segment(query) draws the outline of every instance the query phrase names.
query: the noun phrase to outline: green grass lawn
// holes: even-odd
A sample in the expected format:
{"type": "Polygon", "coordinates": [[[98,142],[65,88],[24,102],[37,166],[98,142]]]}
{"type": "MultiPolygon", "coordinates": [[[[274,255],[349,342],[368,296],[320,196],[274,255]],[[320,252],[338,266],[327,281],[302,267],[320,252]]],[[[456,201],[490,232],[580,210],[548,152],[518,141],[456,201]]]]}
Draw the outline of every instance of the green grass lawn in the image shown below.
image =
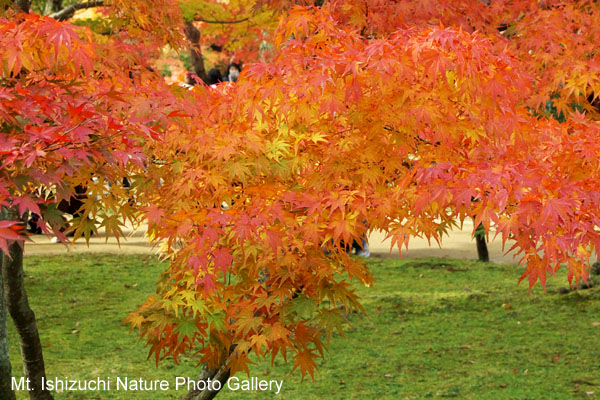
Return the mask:
{"type": "MultiPolygon", "coordinates": [[[[222,391],[218,399],[258,399],[275,397],[283,399],[393,399],[449,398],[470,399],[543,399],[600,398],[600,325],[600,289],[596,288],[561,294],[558,289],[567,287],[565,274],[549,280],[546,292],[538,285],[528,294],[527,283],[516,286],[522,269],[512,266],[439,259],[406,261],[372,258],[367,260],[377,282],[372,288],[359,288],[369,317],[352,314],[344,336],[337,336],[332,340],[326,360],[318,363],[320,369],[312,383],[309,377],[302,384],[298,373],[290,374],[292,367],[277,359],[273,368],[269,363],[259,363],[251,371],[257,378],[284,380],[282,393],[222,391]]],[[[83,379],[124,377],[168,380],[173,385],[176,376],[195,378],[194,359],[184,357],[180,366],[167,359],[156,368],[153,360],[146,360],[147,350],[121,323],[124,317],[154,291],[153,285],[161,269],[160,263],[152,256],[69,255],[65,256],[27,258],[25,267],[30,301],[36,313],[49,377],[83,379]]],[[[185,390],[166,392],[76,392],[55,394],[57,399],[169,399],[184,396],[185,390]]],[[[22,371],[15,330],[9,325],[14,376],[20,376],[22,371]]],[[[25,392],[20,392],[18,399],[26,399],[25,392]]]]}

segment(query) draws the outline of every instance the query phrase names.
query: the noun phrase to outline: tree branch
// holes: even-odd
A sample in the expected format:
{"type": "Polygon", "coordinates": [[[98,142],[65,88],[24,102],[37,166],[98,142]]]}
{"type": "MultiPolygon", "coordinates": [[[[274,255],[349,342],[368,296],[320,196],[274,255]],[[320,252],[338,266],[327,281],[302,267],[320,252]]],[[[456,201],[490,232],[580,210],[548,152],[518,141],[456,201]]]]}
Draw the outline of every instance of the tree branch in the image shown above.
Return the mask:
{"type": "Polygon", "coordinates": [[[46,0],[45,7],[44,5],[43,15],[47,15],[58,12],[63,8],[62,0],[46,0]]]}
{"type": "Polygon", "coordinates": [[[104,0],[93,0],[83,3],[79,3],[71,5],[57,12],[50,14],[50,17],[61,21],[66,20],[72,17],[77,10],[90,8],[104,6],[104,0]]]}
{"type": "MultiPolygon", "coordinates": [[[[210,369],[205,365],[197,380],[206,382],[208,380],[215,381],[219,381],[221,385],[218,387],[223,388],[230,376],[230,369],[224,366],[217,369],[210,369]]],[[[182,400],[212,400],[219,393],[220,389],[214,391],[209,388],[203,390],[195,389],[189,392],[182,400]]]]}
{"type": "Polygon", "coordinates": [[[193,71],[196,75],[206,83],[207,81],[207,76],[202,55],[200,44],[200,40],[201,34],[199,30],[194,25],[192,21],[187,21],[185,24],[184,32],[189,43],[189,49],[193,71]]]}
{"type": "Polygon", "coordinates": [[[244,22],[250,19],[248,17],[238,20],[223,21],[215,20],[207,20],[200,17],[199,17],[194,16],[194,21],[209,23],[216,24],[232,24],[244,22]]]}

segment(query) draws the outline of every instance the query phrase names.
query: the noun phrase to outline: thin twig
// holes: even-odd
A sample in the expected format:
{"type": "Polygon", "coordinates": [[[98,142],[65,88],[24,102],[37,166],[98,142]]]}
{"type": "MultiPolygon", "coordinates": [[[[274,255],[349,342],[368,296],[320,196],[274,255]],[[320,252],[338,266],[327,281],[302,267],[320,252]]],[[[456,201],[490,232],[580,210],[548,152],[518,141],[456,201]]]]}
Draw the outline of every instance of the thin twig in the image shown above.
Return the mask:
{"type": "Polygon", "coordinates": [[[223,21],[217,20],[207,20],[200,17],[194,17],[194,21],[209,23],[216,24],[232,24],[244,22],[250,19],[248,17],[238,20],[223,21]]]}

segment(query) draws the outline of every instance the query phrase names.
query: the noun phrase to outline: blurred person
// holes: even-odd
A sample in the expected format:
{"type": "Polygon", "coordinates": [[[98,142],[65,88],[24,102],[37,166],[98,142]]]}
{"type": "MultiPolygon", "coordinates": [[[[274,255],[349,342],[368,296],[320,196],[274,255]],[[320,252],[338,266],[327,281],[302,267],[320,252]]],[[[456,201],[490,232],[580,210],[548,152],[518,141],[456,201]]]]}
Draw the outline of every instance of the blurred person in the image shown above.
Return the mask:
{"type": "Polygon", "coordinates": [[[224,80],[220,71],[218,68],[212,68],[208,73],[207,77],[207,81],[206,84],[214,88],[215,88],[217,84],[224,81],[224,80]]]}
{"type": "Polygon", "coordinates": [[[235,82],[238,80],[241,70],[241,64],[237,63],[232,63],[227,67],[226,74],[226,80],[229,82],[235,82]]]}

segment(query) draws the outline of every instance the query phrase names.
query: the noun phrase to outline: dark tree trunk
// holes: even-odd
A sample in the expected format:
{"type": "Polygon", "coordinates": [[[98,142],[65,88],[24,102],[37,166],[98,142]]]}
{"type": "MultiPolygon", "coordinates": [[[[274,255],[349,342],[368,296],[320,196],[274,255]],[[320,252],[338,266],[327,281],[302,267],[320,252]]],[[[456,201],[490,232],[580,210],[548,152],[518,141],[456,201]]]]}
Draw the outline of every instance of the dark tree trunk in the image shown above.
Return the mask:
{"type": "Polygon", "coordinates": [[[64,2],[61,0],[46,0],[45,5],[43,12],[44,15],[46,15],[54,13],[60,11],[63,7],[62,3],[64,2]]]}
{"type": "Polygon", "coordinates": [[[15,400],[15,394],[11,387],[11,381],[12,375],[9,352],[9,346],[7,334],[7,318],[6,305],[4,299],[4,292],[2,282],[2,274],[0,274],[0,399],[15,400]]]}
{"type": "MultiPolygon", "coordinates": [[[[221,389],[222,390],[230,376],[230,370],[223,367],[219,369],[209,369],[205,366],[202,371],[198,377],[198,381],[206,381],[209,379],[212,381],[219,381],[221,385],[220,386],[221,389]]],[[[220,390],[214,390],[216,391],[208,390],[201,391],[199,390],[191,390],[184,398],[184,400],[212,400],[220,391],[220,390]]]]}
{"type": "Polygon", "coordinates": [[[200,44],[200,31],[194,26],[193,22],[189,21],[185,23],[185,29],[184,29],[186,37],[189,43],[189,49],[193,71],[197,76],[205,82],[207,81],[207,76],[202,55],[200,44]]]}
{"type": "MultiPolygon", "coordinates": [[[[30,380],[29,398],[33,400],[49,400],[54,399],[48,390],[42,390],[42,378],[46,378],[42,349],[34,313],[30,308],[24,285],[23,256],[23,242],[13,242],[9,247],[10,258],[7,254],[2,254],[2,276],[5,301],[19,336],[25,377],[30,380]]],[[[9,220],[18,218],[13,210],[12,215],[7,215],[9,220]]],[[[2,211],[12,211],[6,209],[2,211]]]]}
{"type": "Polygon", "coordinates": [[[23,12],[28,13],[30,9],[31,4],[31,0],[16,0],[15,2],[19,9],[23,12]]]}
{"type": "Polygon", "coordinates": [[[486,241],[485,237],[485,233],[482,225],[480,224],[476,231],[475,235],[478,257],[479,261],[489,262],[489,255],[486,241]]]}

